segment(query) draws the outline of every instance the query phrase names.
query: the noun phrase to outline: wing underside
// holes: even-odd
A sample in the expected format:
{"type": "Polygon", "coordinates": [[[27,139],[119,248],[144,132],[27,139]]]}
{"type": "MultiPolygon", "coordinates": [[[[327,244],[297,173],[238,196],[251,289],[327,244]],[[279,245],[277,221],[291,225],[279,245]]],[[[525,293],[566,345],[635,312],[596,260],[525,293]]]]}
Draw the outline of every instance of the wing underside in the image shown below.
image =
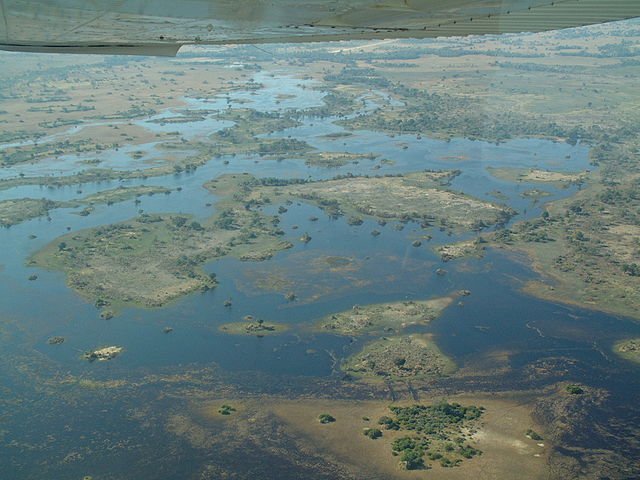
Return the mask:
{"type": "Polygon", "coordinates": [[[181,46],[187,44],[221,44],[295,42],[388,38],[419,38],[544,31],[607,22],[640,16],[640,0],[329,0],[183,0],[170,2],[163,0],[0,0],[0,48],[18,51],[86,53],[119,53],[161,55],[174,55],[181,46]]]}

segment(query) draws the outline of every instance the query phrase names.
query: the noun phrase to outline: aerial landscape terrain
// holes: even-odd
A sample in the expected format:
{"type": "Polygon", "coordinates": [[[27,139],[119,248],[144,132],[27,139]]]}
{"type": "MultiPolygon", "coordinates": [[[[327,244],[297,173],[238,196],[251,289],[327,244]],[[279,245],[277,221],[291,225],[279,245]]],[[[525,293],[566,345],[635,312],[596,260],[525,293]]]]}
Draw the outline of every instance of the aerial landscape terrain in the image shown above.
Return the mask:
{"type": "Polygon", "coordinates": [[[0,477],[15,479],[264,479],[285,480],[426,479],[640,479],[640,102],[640,21],[633,20],[552,32],[421,40],[184,47],[175,58],[0,53],[0,346],[0,477]]]}

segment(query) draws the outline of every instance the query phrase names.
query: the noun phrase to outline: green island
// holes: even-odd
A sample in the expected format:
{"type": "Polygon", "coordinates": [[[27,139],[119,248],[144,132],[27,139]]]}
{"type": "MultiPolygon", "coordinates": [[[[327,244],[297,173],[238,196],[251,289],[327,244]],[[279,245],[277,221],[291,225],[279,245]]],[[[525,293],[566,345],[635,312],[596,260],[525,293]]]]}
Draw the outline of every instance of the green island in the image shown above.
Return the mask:
{"type": "Polygon", "coordinates": [[[143,196],[143,195],[152,196],[156,194],[170,194],[172,190],[166,187],[154,186],[147,186],[142,185],[138,186],[130,187],[121,186],[117,188],[103,191],[90,195],[78,200],[79,203],[92,205],[99,204],[112,204],[143,196]]]}
{"type": "Polygon", "coordinates": [[[0,227],[9,227],[42,216],[47,215],[49,211],[56,208],[73,206],[67,202],[59,202],[46,199],[20,198],[22,199],[16,199],[0,201],[0,227]]]}
{"type": "Polygon", "coordinates": [[[360,161],[367,160],[372,161],[379,157],[379,155],[373,154],[358,154],[346,152],[310,152],[305,155],[305,164],[319,167],[330,168],[340,167],[352,163],[359,163],[360,161]]]}
{"type": "Polygon", "coordinates": [[[335,422],[337,420],[332,415],[325,413],[318,415],[318,421],[322,424],[326,424],[335,422]]]}
{"type": "Polygon", "coordinates": [[[459,192],[450,191],[447,187],[450,180],[459,173],[455,171],[429,171],[379,177],[363,177],[349,176],[332,180],[309,182],[298,182],[287,185],[259,188],[249,192],[247,198],[251,202],[263,203],[266,197],[273,203],[293,198],[317,205],[324,209],[327,214],[333,216],[345,215],[355,217],[360,215],[380,220],[398,219],[404,221],[420,221],[424,228],[436,225],[453,230],[472,230],[505,223],[517,212],[504,205],[483,201],[459,192]]]}
{"type": "Polygon", "coordinates": [[[622,357],[637,363],[640,363],[640,338],[632,338],[615,343],[613,349],[614,352],[622,357]]]}
{"type": "Polygon", "coordinates": [[[615,188],[595,184],[571,197],[545,204],[545,210],[540,218],[520,222],[508,229],[499,231],[487,237],[494,246],[517,249],[527,253],[532,257],[534,267],[542,276],[540,280],[533,281],[526,285],[525,290],[538,296],[557,301],[568,302],[640,318],[640,297],[636,294],[640,289],[640,269],[638,265],[638,237],[640,233],[640,197],[637,192],[640,180],[636,178],[629,178],[621,185],[615,188]]]}
{"type": "MultiPolygon", "coordinates": [[[[275,226],[272,218],[247,210],[231,197],[219,201],[219,212],[202,224],[185,215],[167,214],[142,215],[127,221],[88,229],[64,235],[51,242],[31,257],[27,264],[67,272],[67,283],[71,288],[95,302],[97,307],[118,306],[161,307],[186,295],[211,288],[216,285],[215,276],[202,272],[201,265],[226,256],[235,256],[245,260],[262,260],[270,258],[275,252],[291,246],[280,239],[281,231],[275,226]]],[[[232,191],[243,175],[225,177],[226,186],[232,191]]]]}
{"type": "Polygon", "coordinates": [[[460,258],[471,257],[479,258],[483,256],[483,253],[486,248],[486,241],[481,237],[478,238],[460,242],[453,244],[445,244],[431,247],[431,250],[440,255],[442,261],[448,261],[460,258]]]}
{"type": "Polygon", "coordinates": [[[525,433],[525,436],[535,441],[542,441],[543,439],[543,437],[538,433],[532,429],[528,429],[525,433]]]}
{"type": "Polygon", "coordinates": [[[546,191],[534,188],[535,189],[530,189],[526,190],[519,195],[521,198],[525,198],[529,199],[533,202],[536,203],[542,199],[548,197],[552,195],[551,193],[546,191]]]}
{"type": "Polygon", "coordinates": [[[453,296],[420,301],[405,301],[366,305],[362,306],[354,305],[352,309],[332,314],[324,317],[317,322],[316,329],[323,330],[344,335],[355,335],[377,331],[391,332],[399,330],[411,325],[425,324],[438,317],[444,309],[453,302],[453,296]]]}
{"type": "Polygon", "coordinates": [[[350,132],[335,132],[320,136],[316,138],[332,140],[337,140],[352,137],[354,136],[354,134],[350,132]]]}
{"type": "Polygon", "coordinates": [[[531,168],[513,167],[487,167],[487,171],[493,176],[499,179],[515,183],[523,183],[546,184],[562,188],[566,188],[572,185],[578,185],[584,182],[585,176],[588,172],[564,172],[549,170],[543,170],[531,168]]]}
{"type": "Polygon", "coordinates": [[[262,112],[247,108],[231,108],[216,116],[221,120],[227,120],[235,122],[232,126],[220,130],[208,136],[211,142],[206,149],[214,155],[219,156],[233,154],[257,154],[267,156],[271,158],[283,158],[287,156],[303,154],[313,149],[306,142],[288,138],[277,138],[265,137],[260,135],[282,130],[300,125],[297,121],[275,112],[262,112]]]}
{"type": "MultiPolygon", "coordinates": [[[[10,147],[4,150],[3,154],[0,158],[0,166],[12,166],[30,162],[37,162],[53,156],[74,153],[83,153],[87,154],[92,153],[96,153],[108,149],[117,148],[119,144],[105,144],[92,141],[88,139],[84,139],[73,142],[66,140],[63,141],[39,144],[35,144],[30,146],[10,147]]],[[[45,128],[55,128],[83,123],[79,121],[71,121],[71,123],[52,122],[45,124],[38,125],[45,128]]]]}
{"type": "Polygon", "coordinates": [[[85,216],[92,212],[91,206],[98,204],[111,204],[146,195],[150,196],[159,193],[169,194],[172,190],[164,187],[137,186],[135,187],[121,187],[96,193],[80,199],[66,202],[53,201],[45,198],[39,199],[25,198],[0,201],[0,227],[9,227],[36,218],[47,215],[52,209],[77,207],[81,204],[88,204],[88,207],[76,213],[85,216]]]}
{"type": "Polygon", "coordinates": [[[223,404],[218,411],[219,414],[227,416],[237,411],[237,409],[227,404],[223,404]]]}
{"type": "Polygon", "coordinates": [[[224,324],[219,327],[219,330],[224,333],[238,335],[251,335],[262,336],[272,334],[281,333],[289,329],[289,326],[280,323],[266,322],[262,319],[259,318],[255,319],[250,315],[242,322],[235,322],[224,324]]]}
{"type": "MultiPolygon", "coordinates": [[[[484,407],[470,406],[463,406],[457,403],[442,402],[431,405],[389,406],[390,415],[381,417],[377,423],[387,431],[395,433],[391,446],[393,455],[399,457],[400,467],[409,470],[431,468],[430,462],[436,462],[444,468],[458,466],[465,460],[483,453],[479,450],[473,447],[473,434],[479,429],[479,420],[484,411],[484,407]],[[405,435],[410,432],[410,436],[405,435]]],[[[367,429],[374,432],[372,438],[376,438],[377,434],[376,429],[367,429]]]]}
{"type": "Polygon", "coordinates": [[[83,357],[90,362],[99,361],[103,361],[112,360],[123,352],[124,348],[117,346],[107,346],[86,352],[83,357]]]}
{"type": "Polygon", "coordinates": [[[482,255],[482,250],[490,247],[522,251],[531,257],[533,267],[540,275],[539,279],[530,281],[524,288],[526,292],[549,300],[575,304],[629,316],[640,320],[640,298],[637,294],[640,289],[640,266],[638,260],[640,228],[640,196],[637,192],[640,185],[640,179],[631,175],[616,180],[616,185],[606,186],[596,182],[597,175],[587,187],[570,197],[546,203],[541,217],[518,222],[506,229],[485,233],[476,240],[477,250],[468,242],[437,246],[437,250],[448,260],[467,256],[482,255]]]}
{"type": "Polygon", "coordinates": [[[385,337],[366,343],[361,351],[344,360],[340,367],[344,372],[360,379],[377,381],[384,379],[407,378],[434,378],[453,372],[456,367],[453,361],[444,355],[439,349],[430,335],[411,334],[385,337]]]}

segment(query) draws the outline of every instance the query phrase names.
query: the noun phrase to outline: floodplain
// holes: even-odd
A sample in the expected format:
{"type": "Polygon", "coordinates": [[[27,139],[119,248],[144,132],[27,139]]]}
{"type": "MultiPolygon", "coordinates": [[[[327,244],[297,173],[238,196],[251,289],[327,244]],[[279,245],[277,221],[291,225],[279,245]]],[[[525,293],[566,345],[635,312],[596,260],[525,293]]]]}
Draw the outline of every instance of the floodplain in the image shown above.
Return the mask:
{"type": "Polygon", "coordinates": [[[558,32],[458,39],[299,45],[188,47],[174,59],[1,54],[9,67],[0,71],[0,237],[1,251],[0,342],[5,353],[0,370],[3,425],[0,434],[0,476],[15,478],[199,478],[351,480],[386,478],[638,478],[637,339],[639,335],[637,88],[639,25],[633,21],[558,32]]]}

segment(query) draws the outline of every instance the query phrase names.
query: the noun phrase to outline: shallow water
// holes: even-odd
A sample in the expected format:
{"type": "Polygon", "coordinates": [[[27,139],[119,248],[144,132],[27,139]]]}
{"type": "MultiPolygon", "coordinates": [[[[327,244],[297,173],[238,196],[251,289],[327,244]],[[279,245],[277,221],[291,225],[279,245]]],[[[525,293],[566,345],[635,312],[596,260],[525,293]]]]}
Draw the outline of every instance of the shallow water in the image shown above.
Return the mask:
{"type": "MultiPolygon", "coordinates": [[[[518,139],[499,144],[463,139],[446,141],[359,131],[354,136],[330,140],[319,137],[342,130],[331,118],[303,118],[303,125],[270,135],[302,139],[322,151],[378,154],[396,163],[372,170],[378,159],[331,169],[307,166],[297,158],[275,161],[242,155],[214,159],[192,173],[123,181],[111,181],[50,189],[31,185],[0,192],[0,199],[27,197],[71,200],[122,185],[158,185],[180,190],[167,195],[142,196],[138,206],[132,200],[108,206],[100,205],[86,218],[71,213],[81,208],[52,210],[49,219],[39,218],[0,231],[0,289],[1,344],[5,357],[12,359],[1,371],[0,399],[10,403],[23,396],[30,408],[17,408],[6,424],[13,435],[22,421],[29,425],[24,434],[37,440],[39,420],[28,419],[27,411],[50,417],[50,431],[56,431],[67,450],[79,449],[77,437],[60,434],[71,421],[76,431],[89,425],[103,437],[116,430],[120,438],[134,439],[139,433],[123,412],[140,407],[147,395],[157,398],[159,386],[139,388],[128,401],[118,392],[111,398],[92,391],[59,396],[61,387],[55,381],[42,390],[31,382],[69,377],[91,380],[135,380],[207,368],[218,369],[246,390],[296,391],[318,380],[341,378],[334,361],[358,351],[366,340],[312,332],[311,327],[318,318],[360,304],[444,296],[462,288],[472,290],[462,306],[454,304],[429,325],[412,327],[410,331],[433,333],[440,347],[462,367],[482,369],[494,353],[508,352],[505,362],[514,369],[550,357],[570,358],[590,368],[575,368],[563,376],[575,382],[599,382],[623,392],[636,387],[613,382],[631,367],[609,353],[613,342],[624,335],[640,335],[640,327],[629,319],[542,301],[519,293],[521,284],[535,275],[523,262],[499,251],[489,251],[484,259],[463,260],[444,265],[449,274],[437,276],[441,261],[428,247],[470,237],[477,234],[454,235],[408,223],[402,231],[367,220],[358,227],[348,226],[345,218],[331,219],[314,206],[295,202],[282,217],[281,226],[295,246],[262,263],[224,259],[207,265],[204,270],[216,273],[221,284],[214,290],[187,298],[160,310],[125,309],[120,316],[104,322],[90,303],[67,288],[63,274],[24,266],[28,256],[59,236],[71,231],[126,220],[143,212],[182,212],[205,218],[213,213],[216,198],[201,187],[205,181],[225,173],[250,173],[257,176],[323,179],[346,173],[380,175],[430,169],[461,169],[450,188],[493,201],[488,192],[500,189],[519,213],[512,221],[538,216],[540,208],[517,195],[534,185],[508,183],[489,176],[487,166],[515,166],[570,171],[589,169],[588,147],[535,139],[518,139]],[[261,338],[223,334],[217,327],[249,314],[292,326],[286,333],[261,338]],[[287,303],[282,293],[258,288],[255,280],[276,274],[290,281],[297,300],[287,303]],[[113,361],[88,363],[81,358],[83,352],[104,345],[122,345],[126,351],[113,361]],[[326,256],[347,257],[358,268],[334,272],[321,263],[326,256]],[[433,238],[418,249],[411,246],[414,236],[430,234],[433,238]],[[47,345],[46,339],[57,334],[67,338],[63,345],[47,345]],[[73,421],[63,409],[69,402],[77,405],[73,421]],[[296,241],[305,230],[313,237],[308,245],[296,241]],[[22,361],[28,376],[15,373],[22,361]],[[377,238],[369,234],[374,228],[383,232],[377,238]],[[234,300],[231,308],[222,305],[226,298],[234,300]],[[175,328],[169,335],[162,332],[164,327],[175,328]],[[610,373],[594,377],[594,370],[610,373]],[[459,155],[464,161],[446,160],[459,155]],[[38,280],[26,280],[34,272],[38,280]]],[[[189,109],[220,109],[239,105],[267,112],[320,106],[323,93],[304,80],[265,73],[256,74],[255,81],[265,86],[255,94],[240,91],[211,99],[187,99],[189,109]],[[294,95],[292,99],[276,99],[282,93],[294,95]],[[240,99],[252,102],[235,105],[240,99]]],[[[227,125],[209,116],[201,122],[165,125],[141,120],[135,122],[157,132],[178,130],[192,140],[227,125]]],[[[28,465],[50,447],[62,455],[63,448],[42,445],[20,459],[16,449],[0,451],[8,466],[22,472],[15,478],[33,478],[37,469],[28,465]]],[[[79,475],[88,464],[100,471],[118,472],[114,458],[105,464],[96,455],[98,444],[80,467],[55,467],[79,475]]],[[[104,167],[132,168],[125,150],[103,153],[104,167]]],[[[62,171],[77,171],[80,157],[67,157],[49,166],[62,171]]],[[[161,428],[152,432],[146,451],[172,437],[161,428]]],[[[547,201],[571,195],[575,190],[536,185],[552,194],[547,201]]],[[[176,474],[184,468],[171,463],[157,458],[157,462],[176,474]]],[[[154,118],[173,116],[181,109],[173,109],[154,118]]],[[[7,168],[3,174],[13,176],[17,172],[7,168]]],[[[274,215],[277,205],[264,209],[274,215]]],[[[151,144],[134,148],[147,150],[151,144]]]]}

